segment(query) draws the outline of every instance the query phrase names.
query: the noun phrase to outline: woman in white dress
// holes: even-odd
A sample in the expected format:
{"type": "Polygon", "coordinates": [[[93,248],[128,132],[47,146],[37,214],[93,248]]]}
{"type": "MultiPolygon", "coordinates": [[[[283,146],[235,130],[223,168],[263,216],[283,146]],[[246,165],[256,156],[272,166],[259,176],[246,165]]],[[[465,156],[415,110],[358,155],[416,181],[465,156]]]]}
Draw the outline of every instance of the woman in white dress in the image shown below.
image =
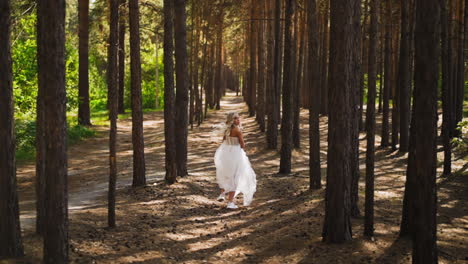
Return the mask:
{"type": "Polygon", "coordinates": [[[227,114],[226,126],[222,143],[216,151],[214,159],[216,168],[216,174],[217,182],[221,190],[221,193],[217,201],[221,201],[225,200],[225,195],[228,194],[228,201],[227,208],[232,209],[238,208],[235,204],[233,200],[239,193],[243,193],[243,205],[246,206],[250,205],[256,190],[256,175],[252,168],[249,160],[244,150],[245,144],[243,138],[239,115],[234,112],[227,114]]]}

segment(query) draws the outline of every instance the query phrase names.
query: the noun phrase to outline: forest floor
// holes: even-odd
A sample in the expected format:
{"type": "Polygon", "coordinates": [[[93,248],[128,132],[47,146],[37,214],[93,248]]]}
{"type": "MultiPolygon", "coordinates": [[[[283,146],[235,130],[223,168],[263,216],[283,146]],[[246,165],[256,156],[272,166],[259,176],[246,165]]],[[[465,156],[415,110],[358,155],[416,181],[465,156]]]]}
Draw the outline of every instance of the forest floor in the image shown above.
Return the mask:
{"type": "MultiPolygon", "coordinates": [[[[108,133],[106,127],[94,127],[99,131],[98,135],[69,148],[69,219],[70,257],[72,263],[411,263],[411,242],[407,239],[398,239],[407,157],[389,149],[376,149],[375,236],[372,240],[363,236],[363,217],[353,218],[353,241],[337,245],[321,243],[322,226],[324,215],[324,190],[308,191],[308,125],[307,110],[301,112],[301,149],[293,151],[293,173],[288,175],[277,174],[279,163],[279,152],[265,149],[265,134],[261,133],[254,119],[248,117],[247,108],[241,98],[229,93],[222,101],[222,110],[209,112],[207,120],[200,126],[189,130],[188,176],[169,186],[163,183],[164,172],[163,112],[146,113],[144,122],[147,187],[131,188],[132,166],[131,135],[131,119],[118,120],[118,157],[117,228],[107,229],[108,133]],[[225,208],[225,203],[215,201],[219,191],[215,182],[214,153],[221,140],[213,131],[213,126],[224,121],[226,113],[233,110],[240,111],[245,133],[246,151],[257,174],[257,192],[250,207],[231,210],[225,208]]],[[[453,163],[454,175],[448,178],[438,178],[438,242],[440,263],[468,263],[468,190],[467,159],[456,157],[453,163]]],[[[35,212],[34,203],[34,162],[18,165],[18,182],[20,193],[20,207],[26,257],[18,260],[0,261],[0,263],[39,263],[42,256],[41,238],[34,234],[35,212]]],[[[320,117],[321,140],[322,184],[325,186],[327,137],[327,117],[320,117]]],[[[359,203],[362,213],[364,204],[365,148],[365,133],[360,133],[360,163],[361,177],[359,189],[360,199],[359,203]]],[[[442,162],[438,162],[438,176],[441,172],[442,162]]],[[[376,136],[376,145],[380,144],[380,137],[376,136]]],[[[442,151],[437,157],[442,161],[442,151]]],[[[240,206],[242,198],[237,197],[240,206]]]]}

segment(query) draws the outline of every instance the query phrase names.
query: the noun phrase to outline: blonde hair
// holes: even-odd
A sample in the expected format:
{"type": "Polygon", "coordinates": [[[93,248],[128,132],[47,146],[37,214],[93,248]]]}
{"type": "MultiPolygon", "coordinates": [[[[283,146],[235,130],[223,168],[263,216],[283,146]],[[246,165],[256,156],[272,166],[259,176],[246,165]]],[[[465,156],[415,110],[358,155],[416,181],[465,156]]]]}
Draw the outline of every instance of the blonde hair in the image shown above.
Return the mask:
{"type": "MultiPolygon", "coordinates": [[[[231,132],[231,130],[235,125],[233,124],[234,120],[236,117],[239,118],[239,114],[236,112],[229,112],[227,115],[225,124],[226,124],[225,136],[229,136],[231,132]]],[[[241,129],[240,125],[239,128],[241,129]]]]}

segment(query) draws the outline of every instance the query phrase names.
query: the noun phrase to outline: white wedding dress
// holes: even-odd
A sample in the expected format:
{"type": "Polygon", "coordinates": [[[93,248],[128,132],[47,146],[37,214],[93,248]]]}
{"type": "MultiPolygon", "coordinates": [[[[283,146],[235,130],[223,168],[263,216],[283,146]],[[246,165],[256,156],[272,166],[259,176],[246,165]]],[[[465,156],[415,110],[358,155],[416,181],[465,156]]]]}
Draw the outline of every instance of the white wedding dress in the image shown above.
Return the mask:
{"type": "Polygon", "coordinates": [[[216,178],[220,188],[224,189],[226,193],[234,191],[236,195],[242,192],[243,196],[243,205],[248,206],[252,202],[253,196],[256,190],[256,175],[244,150],[240,147],[239,138],[227,136],[224,141],[216,151],[214,159],[216,168],[216,178]]]}

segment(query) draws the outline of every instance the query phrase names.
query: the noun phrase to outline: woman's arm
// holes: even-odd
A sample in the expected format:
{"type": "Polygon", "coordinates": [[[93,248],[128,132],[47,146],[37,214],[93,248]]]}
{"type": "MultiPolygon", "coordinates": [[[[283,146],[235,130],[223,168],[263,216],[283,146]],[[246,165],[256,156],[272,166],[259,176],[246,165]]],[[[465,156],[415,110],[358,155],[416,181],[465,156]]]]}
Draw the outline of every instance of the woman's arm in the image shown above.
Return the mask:
{"type": "Polygon", "coordinates": [[[235,134],[234,136],[238,137],[241,148],[245,148],[245,143],[243,137],[243,135],[239,128],[235,127],[237,128],[233,129],[233,130],[235,134]]]}

